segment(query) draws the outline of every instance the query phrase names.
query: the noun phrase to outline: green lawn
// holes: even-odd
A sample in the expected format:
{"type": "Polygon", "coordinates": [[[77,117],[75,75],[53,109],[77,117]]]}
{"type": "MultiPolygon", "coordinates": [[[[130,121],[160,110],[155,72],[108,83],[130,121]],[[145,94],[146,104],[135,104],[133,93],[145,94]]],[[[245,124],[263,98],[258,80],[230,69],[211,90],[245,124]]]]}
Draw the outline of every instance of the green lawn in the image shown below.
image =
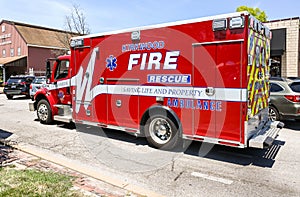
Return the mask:
{"type": "Polygon", "coordinates": [[[16,197],[21,196],[35,196],[33,197],[41,196],[45,197],[50,196],[48,197],[70,196],[75,197],[84,196],[79,191],[70,190],[72,186],[73,177],[52,172],[46,172],[28,169],[26,170],[15,170],[17,169],[7,167],[3,168],[0,167],[0,197],[5,196],[12,196],[16,197]]]}

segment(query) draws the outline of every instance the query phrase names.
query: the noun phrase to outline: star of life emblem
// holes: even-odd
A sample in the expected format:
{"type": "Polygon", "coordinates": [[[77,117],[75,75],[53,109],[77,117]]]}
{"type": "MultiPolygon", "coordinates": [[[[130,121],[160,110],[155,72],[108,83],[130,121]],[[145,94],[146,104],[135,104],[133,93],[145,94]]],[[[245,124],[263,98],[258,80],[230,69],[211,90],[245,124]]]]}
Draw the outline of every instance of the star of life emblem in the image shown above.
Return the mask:
{"type": "Polygon", "coordinates": [[[116,69],[117,65],[116,61],[117,63],[117,58],[112,55],[111,55],[106,59],[107,64],[106,65],[106,69],[107,67],[110,71],[114,71],[112,70],[116,69]]]}

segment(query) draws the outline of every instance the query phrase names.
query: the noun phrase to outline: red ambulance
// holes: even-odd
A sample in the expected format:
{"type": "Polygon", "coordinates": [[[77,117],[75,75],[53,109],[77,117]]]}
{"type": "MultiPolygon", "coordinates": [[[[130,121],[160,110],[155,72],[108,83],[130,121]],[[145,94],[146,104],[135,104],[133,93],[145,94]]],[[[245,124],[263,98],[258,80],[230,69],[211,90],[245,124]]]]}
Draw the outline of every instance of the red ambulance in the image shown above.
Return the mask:
{"type": "Polygon", "coordinates": [[[38,117],[42,123],[48,123],[54,120],[88,125],[105,128],[110,128],[132,133],[138,136],[145,136],[150,144],[157,148],[172,149],[181,144],[182,139],[197,140],[206,142],[243,148],[250,147],[262,148],[272,144],[283,124],[279,122],[270,122],[268,116],[270,44],[271,34],[270,30],[246,11],[228,14],[149,26],[71,38],[71,56],[60,56],[55,62],[52,70],[47,64],[47,70],[49,81],[48,87],[39,90],[35,96],[35,102],[30,104],[31,110],[36,109],[38,117]]]}

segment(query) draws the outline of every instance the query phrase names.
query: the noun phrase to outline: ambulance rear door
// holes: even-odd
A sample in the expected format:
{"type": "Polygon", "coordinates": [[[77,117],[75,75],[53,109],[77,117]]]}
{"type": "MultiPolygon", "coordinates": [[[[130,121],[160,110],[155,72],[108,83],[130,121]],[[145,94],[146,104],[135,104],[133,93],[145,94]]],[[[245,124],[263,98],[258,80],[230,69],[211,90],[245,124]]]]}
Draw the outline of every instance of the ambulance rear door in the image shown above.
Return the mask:
{"type": "Polygon", "coordinates": [[[236,39],[238,40],[222,41],[218,41],[203,43],[197,43],[193,44],[194,79],[194,88],[201,90],[201,96],[195,98],[197,102],[197,106],[194,111],[194,121],[195,135],[201,137],[211,138],[219,139],[229,143],[232,142],[240,142],[242,138],[242,107],[243,99],[245,98],[246,90],[242,88],[242,75],[243,71],[242,64],[244,39],[236,39]]]}

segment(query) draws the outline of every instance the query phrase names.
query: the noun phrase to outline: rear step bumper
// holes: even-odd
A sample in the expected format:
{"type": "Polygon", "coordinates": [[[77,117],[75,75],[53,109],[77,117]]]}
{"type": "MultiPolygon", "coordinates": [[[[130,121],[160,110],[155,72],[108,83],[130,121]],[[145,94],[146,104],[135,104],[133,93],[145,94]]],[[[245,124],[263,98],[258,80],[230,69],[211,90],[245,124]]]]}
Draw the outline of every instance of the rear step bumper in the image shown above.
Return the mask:
{"type": "Polygon", "coordinates": [[[276,138],[277,137],[280,130],[284,127],[284,123],[283,123],[279,121],[275,121],[268,124],[261,130],[256,134],[249,139],[249,147],[257,148],[261,148],[262,149],[271,146],[273,142],[276,138]]]}

